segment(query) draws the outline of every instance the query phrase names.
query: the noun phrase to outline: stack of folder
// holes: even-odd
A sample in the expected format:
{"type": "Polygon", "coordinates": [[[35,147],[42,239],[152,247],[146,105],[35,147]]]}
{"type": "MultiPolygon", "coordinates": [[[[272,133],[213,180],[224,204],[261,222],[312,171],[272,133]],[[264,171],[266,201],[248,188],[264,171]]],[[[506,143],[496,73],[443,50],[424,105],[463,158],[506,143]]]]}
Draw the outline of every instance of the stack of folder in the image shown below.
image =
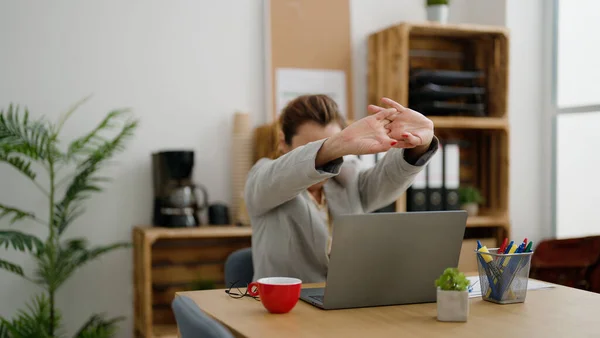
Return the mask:
{"type": "Polygon", "coordinates": [[[485,75],[482,71],[463,71],[428,69],[413,69],[411,73],[409,88],[409,107],[418,111],[426,115],[452,115],[485,116],[485,105],[483,102],[485,94],[485,88],[477,85],[485,75]]]}

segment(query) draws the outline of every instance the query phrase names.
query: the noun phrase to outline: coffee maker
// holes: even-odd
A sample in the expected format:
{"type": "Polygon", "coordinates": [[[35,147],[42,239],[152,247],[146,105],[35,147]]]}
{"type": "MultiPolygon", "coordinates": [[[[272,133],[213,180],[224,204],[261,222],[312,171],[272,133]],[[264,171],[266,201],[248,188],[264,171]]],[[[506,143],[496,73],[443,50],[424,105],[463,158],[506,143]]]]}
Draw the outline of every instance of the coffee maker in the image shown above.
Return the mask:
{"type": "Polygon", "coordinates": [[[193,227],[201,224],[200,214],[208,208],[208,195],[206,189],[201,185],[194,183],[192,177],[192,171],[194,164],[194,152],[189,150],[180,150],[178,151],[164,151],[152,154],[154,198],[153,224],[157,226],[170,227],[193,227]],[[198,200],[201,194],[202,199],[198,200]]]}

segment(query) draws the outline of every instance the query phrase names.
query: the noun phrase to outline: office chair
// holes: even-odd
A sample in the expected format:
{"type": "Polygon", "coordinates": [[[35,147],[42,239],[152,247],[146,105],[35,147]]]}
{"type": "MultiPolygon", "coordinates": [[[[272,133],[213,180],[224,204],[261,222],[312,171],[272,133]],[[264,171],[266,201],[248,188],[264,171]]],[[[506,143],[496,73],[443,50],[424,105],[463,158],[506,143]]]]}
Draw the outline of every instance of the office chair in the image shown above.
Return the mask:
{"type": "Polygon", "coordinates": [[[224,268],[225,279],[226,287],[231,287],[234,282],[236,287],[244,288],[248,284],[252,282],[254,272],[253,269],[253,265],[251,248],[243,248],[245,249],[240,249],[230,254],[226,260],[224,268]]]}
{"type": "Polygon", "coordinates": [[[172,307],[180,334],[181,334],[181,338],[195,338],[199,337],[208,338],[234,338],[230,331],[213,319],[208,316],[197,306],[193,300],[185,296],[176,296],[172,303],[172,307]]]}

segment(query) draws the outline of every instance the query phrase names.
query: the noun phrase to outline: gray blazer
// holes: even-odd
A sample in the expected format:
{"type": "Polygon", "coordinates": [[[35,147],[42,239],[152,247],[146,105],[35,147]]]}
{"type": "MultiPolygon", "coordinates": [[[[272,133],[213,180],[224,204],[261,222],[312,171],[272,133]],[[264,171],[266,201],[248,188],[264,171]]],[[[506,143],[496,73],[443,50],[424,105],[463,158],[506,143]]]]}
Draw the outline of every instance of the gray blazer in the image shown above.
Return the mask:
{"type": "Polygon", "coordinates": [[[275,160],[267,159],[260,159],[249,172],[245,188],[245,200],[251,220],[252,231],[252,250],[254,269],[254,279],[279,276],[300,278],[305,283],[323,282],[326,280],[329,258],[326,245],[329,237],[328,226],[308,194],[307,188],[326,179],[332,178],[324,184],[324,190],[331,216],[334,220],[336,215],[368,213],[393,203],[411,185],[415,177],[424,167],[438,148],[438,141],[435,137],[429,150],[413,165],[404,160],[403,149],[391,149],[374,167],[366,168],[356,156],[348,156],[328,164],[321,168],[315,168],[315,158],[324,140],[313,142],[295,149],[275,160]]]}

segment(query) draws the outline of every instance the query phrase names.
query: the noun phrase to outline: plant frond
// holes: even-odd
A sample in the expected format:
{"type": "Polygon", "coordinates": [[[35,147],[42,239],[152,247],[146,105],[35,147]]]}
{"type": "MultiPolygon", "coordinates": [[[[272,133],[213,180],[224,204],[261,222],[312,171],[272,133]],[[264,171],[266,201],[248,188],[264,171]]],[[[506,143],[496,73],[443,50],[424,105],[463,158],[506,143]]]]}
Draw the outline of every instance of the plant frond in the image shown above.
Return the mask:
{"type": "Polygon", "coordinates": [[[0,111],[0,147],[5,154],[18,153],[23,155],[33,160],[45,159],[47,156],[48,144],[51,143],[49,130],[45,121],[41,119],[36,121],[29,120],[29,113],[26,108],[21,117],[18,105],[16,108],[11,104],[6,112],[4,110],[0,111]]]}
{"type": "Polygon", "coordinates": [[[104,163],[110,159],[116,153],[123,150],[126,141],[133,136],[133,133],[138,124],[136,120],[125,122],[120,132],[113,139],[102,142],[93,149],[86,159],[81,162],[77,168],[77,173],[66,190],[64,197],[57,205],[55,210],[54,225],[61,235],[68,226],[81,212],[82,208],[77,204],[89,198],[92,192],[102,191],[100,184],[106,180],[96,175],[104,163]]]}
{"type": "Polygon", "coordinates": [[[66,203],[60,203],[56,204],[54,214],[54,219],[55,225],[60,235],[64,230],[65,230],[67,226],[84,213],[85,209],[77,204],[72,202],[66,203]]]}
{"type": "Polygon", "coordinates": [[[122,317],[118,317],[107,319],[106,320],[104,314],[93,314],[86,322],[78,331],[74,336],[74,338],[109,338],[114,336],[118,328],[117,323],[125,319],[122,317]]]}
{"type": "Polygon", "coordinates": [[[8,164],[32,180],[35,180],[36,173],[31,170],[31,162],[23,159],[18,156],[12,156],[7,153],[5,153],[3,149],[0,149],[0,162],[4,162],[8,164]]]}
{"type": "Polygon", "coordinates": [[[60,132],[62,128],[66,122],[78,108],[90,99],[92,95],[91,94],[77,102],[72,106],[69,108],[70,109],[63,114],[62,114],[58,124],[57,124],[56,128],[53,128],[53,137],[56,138],[60,132]]]}
{"type": "Polygon", "coordinates": [[[57,248],[48,246],[47,249],[41,252],[36,255],[37,267],[35,271],[35,278],[34,282],[42,286],[46,287],[48,291],[55,291],[70,277],[75,270],[77,257],[86,251],[87,243],[86,239],[78,239],[69,241],[57,248]]]}
{"type": "Polygon", "coordinates": [[[38,252],[44,250],[44,243],[38,238],[36,236],[17,231],[9,230],[0,230],[0,247],[4,246],[7,249],[12,245],[13,248],[22,252],[27,251],[34,252],[38,252]]]}
{"type": "Polygon", "coordinates": [[[92,152],[95,148],[108,141],[101,134],[102,132],[107,131],[119,126],[117,120],[124,116],[130,110],[124,109],[120,110],[113,110],[89,133],[71,142],[67,152],[67,157],[69,158],[82,153],[87,155],[92,152]]]}
{"type": "Polygon", "coordinates": [[[22,277],[25,277],[24,273],[21,267],[15,264],[2,259],[0,259],[0,269],[3,269],[16,274],[22,277]]]}
{"type": "Polygon", "coordinates": [[[33,282],[45,288],[49,291],[55,290],[61,284],[57,284],[60,282],[60,276],[53,264],[53,248],[49,245],[42,251],[37,253],[34,257],[35,257],[37,266],[34,272],[34,277],[33,282]]]}
{"type": "Polygon", "coordinates": [[[60,245],[56,259],[53,264],[49,252],[43,252],[36,257],[38,265],[35,274],[36,276],[35,283],[46,286],[50,290],[56,290],[80,267],[92,260],[97,258],[102,255],[116,249],[130,247],[130,243],[116,243],[108,245],[95,247],[90,249],[88,242],[85,238],[75,238],[67,241],[60,245]]]}
{"type": "Polygon", "coordinates": [[[131,244],[126,242],[122,242],[118,243],[114,243],[109,245],[101,246],[96,247],[86,251],[86,253],[80,257],[80,258],[77,262],[77,267],[81,266],[90,261],[95,259],[104,254],[112,251],[118,249],[131,247],[131,244]]]}
{"type": "MultiPolygon", "coordinates": [[[[48,332],[51,322],[50,314],[51,310],[51,306],[48,298],[44,295],[40,295],[33,298],[33,300],[27,306],[26,310],[21,310],[17,311],[15,318],[11,321],[1,318],[2,323],[5,328],[6,336],[4,337],[21,338],[28,337],[51,338],[48,332]]],[[[61,319],[60,313],[55,309],[54,327],[59,327],[61,319]]]]}
{"type": "Polygon", "coordinates": [[[35,215],[33,213],[24,211],[17,208],[1,204],[0,205],[0,220],[5,217],[7,216],[11,216],[12,214],[12,219],[10,220],[10,224],[12,224],[18,221],[19,220],[26,218],[30,218],[35,219],[35,215]]]}
{"type": "Polygon", "coordinates": [[[1,316],[0,317],[0,338],[10,338],[8,328],[5,322],[9,322],[6,319],[1,316]]]}

